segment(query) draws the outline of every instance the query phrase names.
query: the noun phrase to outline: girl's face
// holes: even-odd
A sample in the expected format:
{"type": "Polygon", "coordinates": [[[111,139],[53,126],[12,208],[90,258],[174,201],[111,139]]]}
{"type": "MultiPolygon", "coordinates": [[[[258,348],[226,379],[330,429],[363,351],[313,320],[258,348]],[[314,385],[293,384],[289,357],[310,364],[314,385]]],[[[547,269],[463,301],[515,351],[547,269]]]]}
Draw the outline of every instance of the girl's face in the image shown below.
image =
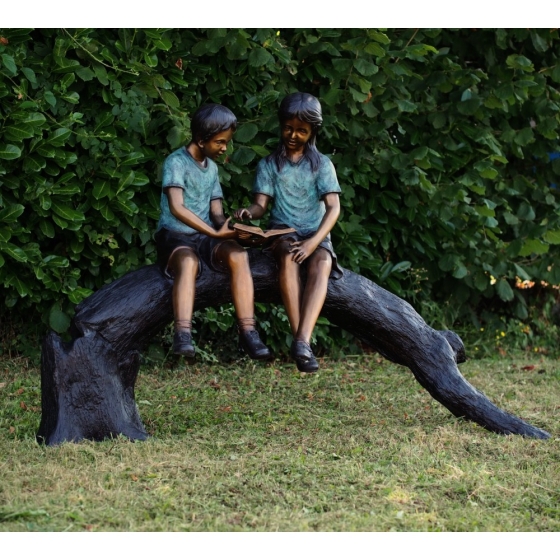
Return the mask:
{"type": "Polygon", "coordinates": [[[288,156],[292,156],[301,154],[304,152],[305,146],[311,137],[312,133],[312,125],[297,118],[293,118],[282,122],[281,137],[285,147],[288,156]]]}

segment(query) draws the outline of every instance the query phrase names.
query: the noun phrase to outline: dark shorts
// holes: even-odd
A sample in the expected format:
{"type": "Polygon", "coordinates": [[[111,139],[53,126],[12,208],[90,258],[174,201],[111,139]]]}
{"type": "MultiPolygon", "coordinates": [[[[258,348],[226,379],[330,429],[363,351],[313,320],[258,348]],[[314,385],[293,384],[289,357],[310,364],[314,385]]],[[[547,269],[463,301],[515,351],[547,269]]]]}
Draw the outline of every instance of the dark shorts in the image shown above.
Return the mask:
{"type": "Polygon", "coordinates": [[[197,277],[201,274],[203,267],[206,266],[212,270],[218,272],[229,272],[225,263],[219,262],[215,255],[216,249],[225,240],[213,238],[201,233],[195,233],[189,234],[170,230],[163,228],[156,232],[154,239],[156,243],[158,259],[158,263],[163,273],[167,276],[173,278],[173,273],[168,268],[169,260],[176,250],[187,247],[193,250],[199,259],[199,267],[197,277]]]}
{"type": "MultiPolygon", "coordinates": [[[[343,275],[343,270],[339,265],[329,234],[318,246],[318,248],[323,248],[330,253],[332,260],[332,266],[330,276],[331,279],[340,279],[343,275]]],[[[279,243],[286,240],[293,241],[303,241],[310,238],[315,234],[313,232],[304,236],[297,233],[289,233],[275,238],[265,245],[263,249],[264,252],[274,253],[275,250],[279,243]]],[[[289,226],[281,225],[275,225],[273,229],[281,229],[289,226]]],[[[305,260],[302,266],[306,265],[308,259],[305,260]]]]}

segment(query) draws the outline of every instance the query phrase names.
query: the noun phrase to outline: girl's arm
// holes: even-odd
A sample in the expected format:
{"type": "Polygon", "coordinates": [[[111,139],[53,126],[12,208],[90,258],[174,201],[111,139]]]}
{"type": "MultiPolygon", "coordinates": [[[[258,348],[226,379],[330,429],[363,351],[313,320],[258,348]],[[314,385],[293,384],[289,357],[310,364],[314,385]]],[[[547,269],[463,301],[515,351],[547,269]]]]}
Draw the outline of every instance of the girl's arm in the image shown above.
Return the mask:
{"type": "Polygon", "coordinates": [[[246,219],[258,219],[262,217],[266,211],[271,197],[265,194],[257,193],[254,197],[253,203],[247,208],[238,209],[234,212],[233,216],[234,218],[242,221],[246,219]]]}
{"type": "Polygon", "coordinates": [[[210,206],[210,212],[213,222],[217,224],[218,229],[215,229],[207,224],[193,212],[184,206],[182,189],[178,187],[168,187],[166,191],[169,203],[170,211],[173,216],[182,222],[196,230],[211,237],[225,239],[237,237],[235,232],[229,229],[229,222],[231,218],[226,219],[220,224],[214,221],[214,213],[218,208],[223,218],[223,211],[220,199],[212,200],[210,206]]]}
{"type": "Polygon", "coordinates": [[[288,252],[293,253],[292,261],[293,260],[300,264],[312,254],[321,242],[330,232],[334,226],[340,214],[340,205],[338,193],[328,193],[323,198],[325,205],[326,211],[317,231],[314,236],[304,241],[298,241],[291,243],[292,249],[288,252]]]}

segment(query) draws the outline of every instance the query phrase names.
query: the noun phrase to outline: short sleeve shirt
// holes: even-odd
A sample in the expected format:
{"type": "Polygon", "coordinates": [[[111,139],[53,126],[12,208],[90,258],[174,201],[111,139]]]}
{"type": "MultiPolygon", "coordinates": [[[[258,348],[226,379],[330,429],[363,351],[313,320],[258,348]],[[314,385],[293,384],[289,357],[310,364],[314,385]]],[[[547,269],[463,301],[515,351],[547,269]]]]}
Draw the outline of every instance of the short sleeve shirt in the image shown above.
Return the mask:
{"type": "Polygon", "coordinates": [[[252,192],[268,195],[273,198],[269,228],[277,227],[282,225],[295,228],[300,235],[308,235],[317,231],[325,213],[325,206],[322,199],[327,194],[341,192],[333,164],[326,156],[320,153],[320,164],[318,170],[314,172],[308,159],[303,157],[296,164],[288,160],[279,172],[274,159],[264,158],[259,162],[252,192]]]}
{"type": "Polygon", "coordinates": [[[160,205],[161,212],[157,230],[164,228],[185,233],[198,233],[196,230],[185,224],[172,215],[169,206],[168,198],[164,190],[168,187],[177,187],[183,189],[183,205],[209,225],[213,226],[210,216],[210,204],[211,200],[224,198],[219,181],[218,169],[215,163],[207,158],[204,166],[197,162],[189,153],[186,148],[182,147],[168,156],[164,162],[163,168],[162,189],[160,205]]]}

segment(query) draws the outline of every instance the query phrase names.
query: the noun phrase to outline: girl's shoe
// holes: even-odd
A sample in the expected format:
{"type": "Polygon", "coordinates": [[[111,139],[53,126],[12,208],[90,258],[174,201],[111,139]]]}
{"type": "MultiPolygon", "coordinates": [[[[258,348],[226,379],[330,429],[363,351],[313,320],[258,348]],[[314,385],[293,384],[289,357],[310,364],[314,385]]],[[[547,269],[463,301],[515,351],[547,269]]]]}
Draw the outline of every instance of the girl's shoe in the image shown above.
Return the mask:
{"type": "Polygon", "coordinates": [[[294,339],[292,343],[290,353],[292,358],[296,361],[296,365],[299,371],[302,372],[309,373],[317,371],[320,368],[309,344],[304,341],[294,339]]]}
{"type": "Polygon", "coordinates": [[[257,331],[255,330],[247,330],[239,329],[239,349],[241,352],[245,351],[249,356],[251,358],[255,360],[268,360],[273,357],[272,353],[264,344],[261,340],[257,331]]]}
{"type": "Polygon", "coordinates": [[[194,357],[195,353],[195,349],[192,342],[192,336],[190,331],[182,330],[178,331],[175,331],[173,342],[173,353],[183,355],[189,357],[194,357]]]}

